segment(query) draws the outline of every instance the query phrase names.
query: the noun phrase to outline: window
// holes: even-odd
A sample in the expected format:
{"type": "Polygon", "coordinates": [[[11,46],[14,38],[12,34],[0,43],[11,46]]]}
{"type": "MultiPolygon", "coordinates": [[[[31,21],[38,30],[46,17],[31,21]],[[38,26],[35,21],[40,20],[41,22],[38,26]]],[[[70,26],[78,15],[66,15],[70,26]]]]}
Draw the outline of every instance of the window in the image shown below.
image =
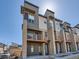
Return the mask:
{"type": "Polygon", "coordinates": [[[53,21],[51,19],[49,22],[49,27],[52,28],[53,28],[53,21]]]}
{"type": "Polygon", "coordinates": [[[79,29],[76,29],[77,34],[79,37],[79,29]]]}
{"type": "Polygon", "coordinates": [[[61,53],[62,52],[61,47],[61,43],[56,43],[56,53],[61,53]]]}
{"type": "Polygon", "coordinates": [[[31,32],[27,32],[27,39],[33,39],[33,33],[31,32]]]}
{"type": "Polygon", "coordinates": [[[48,24],[46,23],[48,22],[44,21],[45,24],[48,24]]]}
{"type": "Polygon", "coordinates": [[[71,50],[70,43],[66,43],[67,51],[68,52],[72,51],[71,50]]]}
{"type": "Polygon", "coordinates": [[[41,46],[38,46],[39,52],[41,52],[41,46]]]}
{"type": "Polygon", "coordinates": [[[55,21],[56,31],[60,31],[60,23],[57,21],[55,21]]]}
{"type": "Polygon", "coordinates": [[[45,37],[47,37],[48,36],[46,31],[45,33],[45,37]]]}
{"type": "Polygon", "coordinates": [[[34,15],[33,14],[29,14],[28,16],[28,20],[30,23],[34,23],[34,15]]]}
{"type": "Polygon", "coordinates": [[[45,44],[45,54],[48,55],[49,54],[48,50],[48,46],[49,45],[45,44]]]}
{"type": "Polygon", "coordinates": [[[34,46],[31,46],[31,52],[34,52],[34,46]]]}
{"type": "Polygon", "coordinates": [[[36,41],[38,38],[38,33],[34,33],[34,37],[33,37],[36,41]]]}
{"type": "Polygon", "coordinates": [[[60,32],[63,32],[64,29],[62,24],[60,24],[60,32]]]}

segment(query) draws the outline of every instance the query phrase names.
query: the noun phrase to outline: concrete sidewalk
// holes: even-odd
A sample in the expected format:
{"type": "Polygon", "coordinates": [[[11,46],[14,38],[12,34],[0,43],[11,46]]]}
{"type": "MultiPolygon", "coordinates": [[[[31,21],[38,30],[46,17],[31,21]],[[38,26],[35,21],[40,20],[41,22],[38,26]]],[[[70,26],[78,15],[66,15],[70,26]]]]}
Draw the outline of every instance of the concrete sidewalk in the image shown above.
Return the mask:
{"type": "Polygon", "coordinates": [[[53,56],[49,56],[51,55],[47,56],[33,56],[26,58],[29,59],[79,59],[79,54],[72,54],[67,56],[61,57],[60,56],[58,57],[54,56],[56,57],[53,56]]]}
{"type": "Polygon", "coordinates": [[[28,59],[55,59],[54,56],[34,56],[32,57],[33,56],[26,58],[28,59]]]}
{"type": "Polygon", "coordinates": [[[79,54],[73,54],[68,56],[62,57],[55,57],[55,59],[79,59],[79,54]]]}

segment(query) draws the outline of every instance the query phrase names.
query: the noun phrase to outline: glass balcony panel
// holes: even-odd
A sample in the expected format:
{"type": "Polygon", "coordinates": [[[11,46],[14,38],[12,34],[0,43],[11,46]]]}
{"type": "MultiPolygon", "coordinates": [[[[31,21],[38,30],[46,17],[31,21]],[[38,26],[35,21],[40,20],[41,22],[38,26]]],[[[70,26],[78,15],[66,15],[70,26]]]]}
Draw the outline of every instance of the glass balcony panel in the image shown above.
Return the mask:
{"type": "Polygon", "coordinates": [[[41,38],[41,34],[39,33],[32,32],[28,32],[27,35],[27,39],[38,40],[42,39],[41,38]]]}

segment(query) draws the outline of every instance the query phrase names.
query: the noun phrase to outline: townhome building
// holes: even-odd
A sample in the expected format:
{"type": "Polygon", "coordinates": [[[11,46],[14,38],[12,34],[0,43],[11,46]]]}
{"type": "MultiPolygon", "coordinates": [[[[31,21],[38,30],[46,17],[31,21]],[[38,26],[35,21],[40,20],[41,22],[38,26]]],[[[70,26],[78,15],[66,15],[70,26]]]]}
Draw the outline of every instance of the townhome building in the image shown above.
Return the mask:
{"type": "Polygon", "coordinates": [[[74,37],[76,44],[76,50],[79,50],[79,24],[77,24],[77,25],[73,27],[73,31],[74,37]]]}
{"type": "Polygon", "coordinates": [[[55,12],[51,11],[52,10],[47,9],[44,15],[39,14],[39,7],[27,1],[24,1],[24,5],[22,6],[21,7],[21,13],[23,16],[22,32],[22,52],[23,58],[26,58],[28,56],[35,56],[39,55],[37,56],[42,55],[42,56],[49,55],[53,55],[63,53],[72,52],[77,50],[78,49],[79,49],[78,45],[79,45],[75,38],[74,39],[74,34],[73,29],[69,23],[65,22],[64,22],[61,20],[56,18],[55,16],[55,12]]]}

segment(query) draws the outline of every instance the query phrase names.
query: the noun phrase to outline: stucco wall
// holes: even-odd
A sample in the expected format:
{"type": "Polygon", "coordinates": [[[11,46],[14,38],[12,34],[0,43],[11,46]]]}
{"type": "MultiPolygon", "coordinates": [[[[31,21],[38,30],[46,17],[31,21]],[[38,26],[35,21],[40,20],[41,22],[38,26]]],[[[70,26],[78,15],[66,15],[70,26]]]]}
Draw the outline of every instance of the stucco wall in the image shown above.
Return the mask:
{"type": "Polygon", "coordinates": [[[39,29],[43,30],[47,30],[47,22],[46,18],[39,16],[39,29]]]}

